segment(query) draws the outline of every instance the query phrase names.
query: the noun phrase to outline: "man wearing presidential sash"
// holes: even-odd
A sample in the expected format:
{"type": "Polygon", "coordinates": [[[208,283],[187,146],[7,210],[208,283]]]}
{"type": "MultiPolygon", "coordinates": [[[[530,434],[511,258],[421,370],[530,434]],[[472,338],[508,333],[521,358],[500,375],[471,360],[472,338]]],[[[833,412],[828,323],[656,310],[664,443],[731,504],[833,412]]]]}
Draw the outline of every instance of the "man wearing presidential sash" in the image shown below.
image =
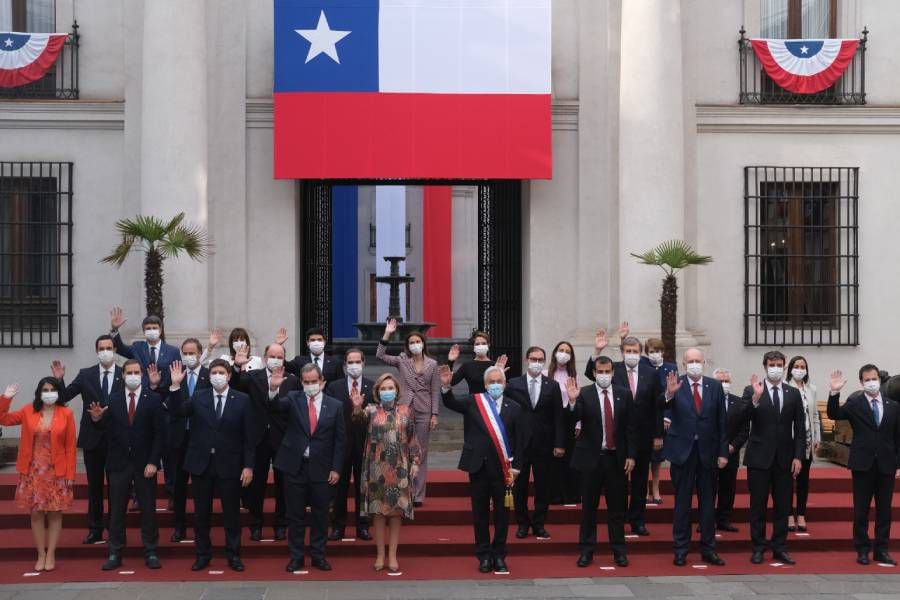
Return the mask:
{"type": "Polygon", "coordinates": [[[464,415],[464,443],[458,467],[469,474],[470,490],[476,549],[480,572],[509,573],[505,560],[509,513],[512,503],[512,485],[519,472],[521,460],[520,455],[525,443],[519,404],[504,395],[506,380],[503,370],[497,366],[486,369],[484,380],[487,393],[455,398],[451,388],[452,373],[448,366],[441,366],[440,371],[443,402],[450,409],[464,415]],[[491,501],[493,504],[494,538],[490,538],[491,501]]]}

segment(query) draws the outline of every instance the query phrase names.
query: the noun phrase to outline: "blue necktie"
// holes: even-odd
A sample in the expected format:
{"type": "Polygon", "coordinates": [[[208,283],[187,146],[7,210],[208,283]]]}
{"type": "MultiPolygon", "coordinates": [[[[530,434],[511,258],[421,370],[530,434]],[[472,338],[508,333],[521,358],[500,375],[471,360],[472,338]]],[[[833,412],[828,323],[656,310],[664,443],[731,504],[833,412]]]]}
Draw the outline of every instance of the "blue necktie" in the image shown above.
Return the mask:
{"type": "Polygon", "coordinates": [[[871,404],[876,425],[876,426],[880,426],[880,422],[881,418],[880,413],[880,407],[876,399],[872,399],[871,404]]]}
{"type": "Polygon", "coordinates": [[[188,384],[189,396],[193,398],[195,387],[196,381],[196,377],[194,371],[190,371],[188,375],[188,384]]]}

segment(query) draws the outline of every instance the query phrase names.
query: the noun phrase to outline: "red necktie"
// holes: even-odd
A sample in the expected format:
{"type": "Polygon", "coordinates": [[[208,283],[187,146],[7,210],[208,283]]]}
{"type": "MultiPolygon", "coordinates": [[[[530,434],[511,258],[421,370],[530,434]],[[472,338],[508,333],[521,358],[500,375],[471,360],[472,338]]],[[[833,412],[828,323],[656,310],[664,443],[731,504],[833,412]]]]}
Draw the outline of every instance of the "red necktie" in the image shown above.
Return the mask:
{"type": "Polygon", "coordinates": [[[696,382],[692,384],[693,386],[693,398],[695,406],[696,412],[699,414],[701,411],[701,397],[699,391],[699,383],[696,382]]]}
{"type": "Polygon", "coordinates": [[[317,424],[317,417],[315,405],[314,398],[308,398],[309,424],[310,422],[310,435],[314,434],[317,424]]]}
{"type": "Polygon", "coordinates": [[[133,425],[134,415],[135,417],[136,406],[135,401],[136,401],[134,392],[130,392],[129,394],[128,417],[129,421],[129,425],[133,425]]]}
{"type": "Polygon", "coordinates": [[[350,393],[354,393],[358,392],[358,381],[355,379],[353,379],[352,384],[352,392],[350,393]]]}
{"type": "Polygon", "coordinates": [[[615,439],[614,424],[611,404],[607,390],[603,390],[604,425],[604,435],[606,442],[606,446],[607,450],[615,450],[615,439]]]}

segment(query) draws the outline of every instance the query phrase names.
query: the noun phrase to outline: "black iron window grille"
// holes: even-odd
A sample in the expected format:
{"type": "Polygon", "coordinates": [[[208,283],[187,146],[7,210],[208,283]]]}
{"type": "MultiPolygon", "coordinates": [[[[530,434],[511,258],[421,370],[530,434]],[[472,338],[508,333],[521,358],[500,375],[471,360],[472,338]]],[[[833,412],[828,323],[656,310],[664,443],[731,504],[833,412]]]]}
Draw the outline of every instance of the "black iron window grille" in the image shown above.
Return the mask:
{"type": "Polygon", "coordinates": [[[752,166],[744,169],[745,225],[745,294],[744,325],[746,346],[858,346],[858,168],[838,167],[829,168],[752,166]]]}
{"type": "Polygon", "coordinates": [[[814,94],[799,94],[788,91],[777,85],[767,74],[758,59],[742,26],[739,39],[740,91],[739,100],[741,104],[808,104],[831,105],[866,105],[865,78],[865,58],[868,29],[863,30],[856,53],[843,75],[830,88],[814,94]]]}
{"type": "Polygon", "coordinates": [[[12,88],[0,88],[0,99],[58,99],[71,100],[79,98],[79,77],[78,56],[80,41],[79,27],[77,21],[72,24],[72,29],[54,66],[40,79],[26,85],[12,88]]]}
{"type": "Polygon", "coordinates": [[[0,347],[73,347],[72,251],[72,163],[48,162],[0,162],[0,347]]]}

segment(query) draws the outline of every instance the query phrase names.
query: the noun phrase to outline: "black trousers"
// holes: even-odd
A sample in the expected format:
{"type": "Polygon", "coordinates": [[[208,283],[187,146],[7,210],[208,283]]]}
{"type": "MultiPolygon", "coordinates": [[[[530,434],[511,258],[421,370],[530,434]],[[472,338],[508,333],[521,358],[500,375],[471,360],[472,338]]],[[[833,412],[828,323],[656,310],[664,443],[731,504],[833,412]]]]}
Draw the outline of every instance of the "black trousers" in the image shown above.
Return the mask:
{"type": "Polygon", "coordinates": [[[337,530],[342,531],[346,528],[348,511],[347,507],[351,476],[352,475],[356,514],[355,518],[357,531],[369,525],[369,520],[367,516],[359,514],[362,501],[361,486],[362,453],[361,448],[354,447],[344,461],[340,479],[335,488],[335,493],[332,508],[332,527],[337,530]]]}
{"type": "Polygon", "coordinates": [[[869,552],[872,546],[868,533],[868,518],[871,503],[874,497],[876,511],[874,551],[879,552],[887,552],[890,537],[891,519],[891,505],[895,482],[894,473],[888,474],[883,474],[878,471],[877,466],[865,471],[852,471],[854,513],[853,535],[854,539],[854,546],[858,552],[869,552]]]}
{"type": "Polygon", "coordinates": [[[582,508],[579,532],[579,549],[583,552],[594,552],[597,542],[597,513],[601,492],[604,494],[607,507],[607,525],[609,542],[615,556],[626,554],[624,529],[626,506],[626,476],[623,468],[619,465],[614,453],[603,453],[599,458],[599,462],[593,471],[582,473],[582,508]]]}
{"type": "Polygon", "coordinates": [[[174,518],[174,529],[183,531],[186,527],[186,505],[188,485],[190,474],[184,470],[184,460],[188,445],[189,439],[189,431],[186,431],[183,446],[176,448],[171,448],[168,453],[167,465],[171,467],[172,471],[172,495],[174,518]]]}
{"type": "Polygon", "coordinates": [[[334,487],[325,482],[310,482],[307,475],[309,462],[304,458],[299,474],[285,474],[285,484],[284,488],[287,507],[288,543],[291,558],[299,560],[304,558],[307,521],[306,506],[310,507],[309,519],[310,533],[310,554],[312,558],[325,558],[328,517],[328,509],[334,494],[334,487]]]}
{"type": "Polygon", "coordinates": [[[475,541],[475,549],[476,555],[480,560],[494,558],[505,558],[507,554],[506,544],[508,531],[509,509],[504,506],[506,487],[503,475],[490,473],[488,467],[482,467],[478,472],[469,474],[471,503],[475,541]],[[492,541],[490,533],[491,504],[493,503],[494,536],[492,541]]]}
{"type": "Polygon", "coordinates": [[[653,449],[653,438],[647,434],[639,434],[637,454],[635,458],[635,466],[630,475],[630,498],[627,515],[627,520],[634,528],[645,525],[646,502],[650,460],[653,449]]]}
{"type": "Polygon", "coordinates": [[[802,460],[802,468],[796,479],[794,484],[796,497],[796,503],[792,503],[791,515],[795,513],[798,516],[805,516],[809,491],[810,475],[810,470],[812,462],[812,458],[802,460]]]}
{"type": "Polygon", "coordinates": [[[709,467],[704,467],[700,459],[697,442],[694,442],[692,451],[683,465],[671,465],[670,472],[675,494],[673,525],[673,547],[675,555],[684,555],[688,553],[691,537],[691,507],[693,495],[696,491],[698,499],[698,511],[701,530],[700,543],[701,553],[707,553],[715,551],[715,499],[717,468],[715,464],[709,467]]]}
{"type": "Polygon", "coordinates": [[[520,472],[515,481],[513,490],[516,522],[520,526],[530,526],[536,529],[544,527],[549,506],[552,486],[552,450],[542,452],[534,451],[531,456],[526,456],[522,464],[520,472]],[[529,476],[533,472],[534,482],[534,512],[529,515],[528,505],[529,487],[529,476]]]}
{"type": "Polygon", "coordinates": [[[729,456],[729,461],[726,467],[718,471],[718,480],[716,504],[716,523],[720,526],[731,523],[736,492],[736,483],[739,466],[739,452],[735,452],[729,456]]]}
{"type": "Polygon", "coordinates": [[[121,554],[126,544],[126,528],[125,523],[128,504],[131,494],[132,486],[139,501],[141,513],[141,536],[145,556],[156,553],[158,542],[158,527],[156,513],[156,499],[157,477],[145,478],[143,473],[146,463],[141,464],[130,464],[121,470],[108,472],[110,501],[110,521],[108,542],[109,554],[121,554]]]}
{"type": "Polygon", "coordinates": [[[223,478],[217,474],[215,454],[211,454],[208,468],[200,475],[192,474],[191,479],[195,508],[194,524],[196,553],[198,558],[212,558],[212,550],[210,538],[211,517],[214,493],[218,490],[225,531],[227,558],[240,557],[241,539],[240,508],[241,486],[239,474],[232,477],[223,478]]]}
{"type": "Polygon", "coordinates": [[[787,520],[790,512],[793,481],[790,468],[785,469],[774,463],[770,469],[748,468],[748,485],[750,493],[750,529],[753,552],[765,551],[767,544],[765,534],[768,499],[771,493],[773,503],[773,527],[771,541],[768,545],[772,551],[784,551],[786,547],[787,531],[787,520]]]}
{"type": "Polygon", "coordinates": [[[88,530],[100,534],[107,525],[107,521],[104,517],[104,501],[105,489],[104,480],[106,476],[105,466],[107,457],[107,446],[105,442],[92,449],[83,449],[83,454],[88,486],[88,530]]]}
{"type": "MultiPolygon", "coordinates": [[[[246,503],[249,514],[249,523],[251,528],[261,528],[264,524],[264,504],[270,466],[275,459],[276,451],[272,449],[266,440],[256,446],[255,462],[252,481],[246,490],[246,503]]],[[[284,494],[284,483],[282,471],[273,468],[274,476],[274,486],[275,504],[274,527],[285,527],[287,523],[284,494]]]]}

